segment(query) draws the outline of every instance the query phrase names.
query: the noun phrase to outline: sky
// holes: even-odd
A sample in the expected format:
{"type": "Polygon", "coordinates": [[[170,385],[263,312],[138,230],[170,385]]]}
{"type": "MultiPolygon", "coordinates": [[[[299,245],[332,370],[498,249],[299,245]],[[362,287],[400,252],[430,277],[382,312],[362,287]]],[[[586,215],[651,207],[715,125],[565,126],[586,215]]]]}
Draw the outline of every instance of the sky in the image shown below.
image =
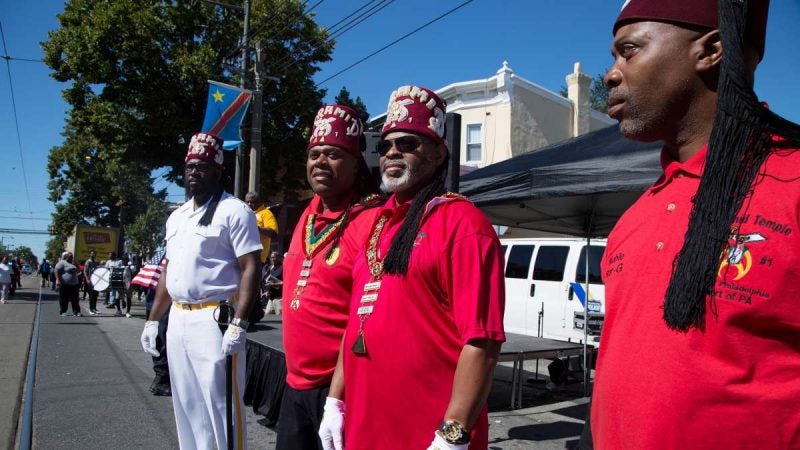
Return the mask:
{"type": "MultiPolygon", "coordinates": [[[[371,53],[465,2],[461,0],[396,0],[337,39],[332,61],[322,64],[314,80],[329,92],[325,101],[331,102],[342,86],[347,87],[353,97],[361,96],[371,116],[384,113],[391,90],[406,84],[421,85],[435,90],[455,82],[489,78],[507,61],[515,74],[554,92],[561,89],[575,62],[580,62],[584,72],[593,77],[604,72],[612,63],[610,53],[611,29],[623,0],[474,0],[425,28],[341,74],[336,74],[371,53]]],[[[63,10],[63,0],[0,0],[0,14],[5,44],[5,54],[17,60],[0,61],[0,135],[4,144],[0,149],[0,242],[16,247],[29,246],[41,258],[49,236],[4,232],[2,229],[47,230],[54,207],[48,200],[47,156],[52,147],[60,145],[67,107],[61,96],[64,85],[52,79],[44,63],[22,61],[18,59],[42,59],[40,42],[47,40],[47,32],[58,27],[57,14],[63,10]],[[9,80],[13,86],[13,99],[16,104],[16,124],[9,80]]],[[[800,20],[800,0],[772,0],[765,57],[758,69],[755,92],[777,113],[795,122],[800,122],[800,50],[796,40],[796,27],[800,20]]],[[[362,0],[324,0],[312,11],[318,24],[329,28],[366,2],[362,0]]],[[[156,189],[167,187],[172,201],[183,199],[182,190],[159,179],[155,184],[156,189]]],[[[310,0],[308,6],[320,1],[310,0]]]]}

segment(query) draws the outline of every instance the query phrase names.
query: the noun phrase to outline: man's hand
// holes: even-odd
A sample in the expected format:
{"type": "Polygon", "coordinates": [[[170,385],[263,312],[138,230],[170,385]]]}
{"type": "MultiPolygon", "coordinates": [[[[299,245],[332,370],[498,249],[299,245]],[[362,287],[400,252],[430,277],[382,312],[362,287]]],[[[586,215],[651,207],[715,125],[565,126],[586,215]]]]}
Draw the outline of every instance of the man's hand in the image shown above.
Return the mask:
{"type": "Polygon", "coordinates": [[[469,444],[450,444],[437,432],[432,443],[428,448],[428,450],[468,450],[469,444]]]}
{"type": "Polygon", "coordinates": [[[246,340],[246,330],[233,324],[229,324],[225,333],[223,336],[221,350],[224,355],[232,355],[236,353],[242,352],[245,350],[246,340]]]}
{"type": "Polygon", "coordinates": [[[159,322],[150,320],[151,321],[146,321],[144,329],[140,339],[144,351],[154,357],[158,357],[160,353],[156,348],[156,338],[157,338],[159,322]]]}
{"type": "Polygon", "coordinates": [[[344,450],[343,435],[344,437],[344,423],[345,405],[343,401],[333,397],[327,397],[324,408],[324,412],[319,431],[321,442],[324,450],[344,450]]]}

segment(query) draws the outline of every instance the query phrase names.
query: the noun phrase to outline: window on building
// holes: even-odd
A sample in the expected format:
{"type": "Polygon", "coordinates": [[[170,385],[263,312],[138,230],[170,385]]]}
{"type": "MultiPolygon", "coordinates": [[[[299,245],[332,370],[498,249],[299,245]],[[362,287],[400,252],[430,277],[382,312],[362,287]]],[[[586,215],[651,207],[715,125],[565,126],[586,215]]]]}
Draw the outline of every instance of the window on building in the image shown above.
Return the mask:
{"type": "Polygon", "coordinates": [[[467,127],[467,139],[466,158],[466,162],[478,162],[483,160],[482,149],[482,124],[469,124],[467,127]]]}

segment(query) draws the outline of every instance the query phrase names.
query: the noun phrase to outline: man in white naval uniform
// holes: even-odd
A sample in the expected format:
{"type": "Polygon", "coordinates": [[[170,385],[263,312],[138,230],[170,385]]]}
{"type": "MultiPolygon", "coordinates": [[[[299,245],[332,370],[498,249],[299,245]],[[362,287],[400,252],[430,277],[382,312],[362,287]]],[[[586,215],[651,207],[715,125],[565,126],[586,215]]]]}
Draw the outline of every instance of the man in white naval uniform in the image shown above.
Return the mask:
{"type": "Polygon", "coordinates": [[[227,449],[225,366],[226,355],[232,355],[233,449],[246,449],[246,426],[243,401],[247,315],[258,288],[260,269],[259,257],[261,246],[255,216],[245,203],[225,192],[221,180],[223,172],[222,141],[218,136],[199,132],[192,138],[186,158],[185,179],[192,199],[171,214],[166,225],[166,265],[158,284],[152,310],[142,335],[142,346],[148,354],[158,355],[155,345],[159,320],[171,302],[167,335],[168,357],[174,412],[181,449],[227,449]],[[217,323],[221,303],[239,292],[234,318],[223,336],[217,323]]]}

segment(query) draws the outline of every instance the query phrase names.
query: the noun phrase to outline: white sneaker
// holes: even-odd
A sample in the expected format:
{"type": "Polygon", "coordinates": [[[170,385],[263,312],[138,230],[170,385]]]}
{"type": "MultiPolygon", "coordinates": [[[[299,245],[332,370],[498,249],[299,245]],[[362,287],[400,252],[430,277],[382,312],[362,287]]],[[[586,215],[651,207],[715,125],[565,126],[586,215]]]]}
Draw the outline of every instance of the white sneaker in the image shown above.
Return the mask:
{"type": "Polygon", "coordinates": [[[88,314],[91,316],[95,316],[98,315],[98,312],[90,310],[88,314]]]}
{"type": "Polygon", "coordinates": [[[129,313],[127,313],[125,314],[126,318],[130,318],[133,316],[129,313]]]}

